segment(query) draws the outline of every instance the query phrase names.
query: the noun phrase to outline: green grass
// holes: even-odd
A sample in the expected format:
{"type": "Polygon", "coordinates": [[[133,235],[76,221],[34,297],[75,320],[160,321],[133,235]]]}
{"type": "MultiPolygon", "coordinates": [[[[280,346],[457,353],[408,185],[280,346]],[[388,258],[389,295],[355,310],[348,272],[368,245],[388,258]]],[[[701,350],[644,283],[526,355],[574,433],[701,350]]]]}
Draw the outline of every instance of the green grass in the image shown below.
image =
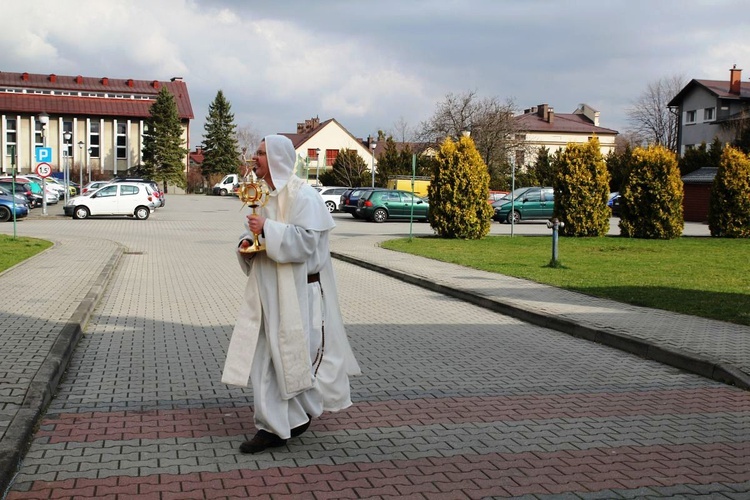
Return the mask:
{"type": "Polygon", "coordinates": [[[750,326],[750,241],[741,239],[697,238],[685,237],[673,240],[647,240],[616,237],[592,238],[558,238],[558,266],[551,268],[553,238],[528,236],[495,236],[479,240],[448,240],[432,237],[392,240],[383,243],[382,247],[482,270],[530,280],[590,295],[632,304],[721,320],[750,326]]]}
{"type": "Polygon", "coordinates": [[[0,272],[1,272],[30,257],[52,246],[51,242],[43,240],[25,237],[18,237],[14,240],[12,236],[4,235],[0,235],[0,272]]]}

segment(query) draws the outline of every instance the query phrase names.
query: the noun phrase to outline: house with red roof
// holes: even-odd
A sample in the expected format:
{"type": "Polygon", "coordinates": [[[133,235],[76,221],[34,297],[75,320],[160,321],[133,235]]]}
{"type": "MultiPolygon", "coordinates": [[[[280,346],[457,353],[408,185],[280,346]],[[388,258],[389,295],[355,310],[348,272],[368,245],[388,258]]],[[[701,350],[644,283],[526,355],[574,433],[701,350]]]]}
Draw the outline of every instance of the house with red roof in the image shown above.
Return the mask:
{"type": "Polygon", "coordinates": [[[319,175],[331,169],[341,149],[355,150],[368,167],[377,169],[376,149],[377,143],[371,137],[366,140],[355,137],[338,122],[334,119],[329,119],[322,122],[316,117],[297,123],[296,133],[280,133],[292,141],[296,151],[298,160],[297,175],[315,185],[319,175]]]}
{"type": "Polygon", "coordinates": [[[615,149],[615,139],[618,133],[615,129],[604,128],[599,125],[600,112],[586,104],[582,104],[571,114],[555,113],[554,108],[545,103],[524,110],[523,114],[514,117],[516,127],[524,136],[524,148],[516,153],[516,165],[522,167],[534,164],[539,148],[546,147],[552,155],[559,149],[563,149],[570,143],[587,143],[594,135],[598,138],[602,155],[605,156],[615,149]]]}
{"type": "Polygon", "coordinates": [[[723,143],[732,143],[736,137],[737,125],[748,117],[750,112],[750,82],[741,82],[741,70],[734,65],[727,80],[692,79],[668,104],[678,116],[678,151],[681,156],[686,150],[698,147],[704,142],[710,145],[716,137],[723,143]]]}
{"type": "MultiPolygon", "coordinates": [[[[150,116],[149,110],[164,86],[175,98],[179,117],[183,127],[184,146],[189,149],[190,122],[194,117],[187,86],[181,78],[175,77],[168,81],[124,79],[60,75],[0,72],[0,173],[9,174],[14,163],[18,174],[33,172],[37,164],[35,153],[37,147],[50,147],[53,154],[48,162],[54,172],[63,172],[66,161],[70,169],[82,169],[95,178],[110,178],[140,163],[145,120],[150,116]]],[[[184,168],[189,167],[187,154],[184,168]]]]}

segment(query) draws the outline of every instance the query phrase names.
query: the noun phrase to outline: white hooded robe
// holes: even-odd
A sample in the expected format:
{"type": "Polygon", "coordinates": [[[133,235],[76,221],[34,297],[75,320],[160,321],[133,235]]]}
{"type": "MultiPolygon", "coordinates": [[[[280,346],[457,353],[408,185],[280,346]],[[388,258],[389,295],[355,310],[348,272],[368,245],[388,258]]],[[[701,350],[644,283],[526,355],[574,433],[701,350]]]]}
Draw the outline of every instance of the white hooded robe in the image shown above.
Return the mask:
{"type": "MultiPolygon", "coordinates": [[[[241,267],[248,277],[243,303],[240,308],[228,351],[222,381],[228,384],[247,386],[249,376],[253,386],[255,410],[255,426],[284,438],[289,438],[291,429],[307,422],[308,416],[317,417],[325,410],[338,411],[351,405],[349,376],[359,374],[360,370],[349,344],[341,316],[329,248],[329,235],[335,224],[318,193],[293,173],[296,155],[290,139],[275,134],[265,138],[269,169],[276,188],[257,212],[267,218],[260,241],[265,244],[266,250],[249,257],[237,252],[241,267]],[[320,273],[320,282],[308,283],[308,275],[320,273]]],[[[253,239],[248,230],[240,239],[253,239]]]]}

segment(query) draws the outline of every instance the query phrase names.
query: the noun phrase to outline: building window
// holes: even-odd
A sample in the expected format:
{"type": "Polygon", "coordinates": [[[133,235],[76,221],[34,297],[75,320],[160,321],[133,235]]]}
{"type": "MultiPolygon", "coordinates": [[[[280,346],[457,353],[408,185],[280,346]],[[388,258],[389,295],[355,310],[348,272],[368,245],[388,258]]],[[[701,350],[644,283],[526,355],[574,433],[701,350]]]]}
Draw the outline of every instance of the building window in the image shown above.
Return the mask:
{"type": "MultiPolygon", "coordinates": [[[[72,147],[73,121],[63,121],[63,134],[67,132],[71,133],[71,139],[69,143],[64,144],[63,156],[72,156],[72,147]]],[[[64,136],[63,141],[64,143],[64,136]]]]}
{"type": "Polygon", "coordinates": [[[714,108],[705,108],[704,111],[704,121],[713,121],[714,119],[714,108]]]}
{"type": "Polygon", "coordinates": [[[307,152],[307,156],[308,158],[317,159],[317,153],[315,148],[308,148],[307,152]]]}
{"type": "Polygon", "coordinates": [[[695,123],[696,119],[696,112],[697,111],[693,110],[691,111],[687,111],[685,117],[686,124],[687,123],[695,123]]]}
{"type": "Polygon", "coordinates": [[[332,166],[334,163],[338,155],[339,151],[334,149],[329,149],[331,150],[326,150],[326,166],[332,166]]]}
{"type": "Polygon", "coordinates": [[[90,121],[89,146],[90,158],[100,158],[100,123],[97,121],[90,121]]]}
{"type": "Polygon", "coordinates": [[[41,121],[35,121],[35,129],[34,138],[35,148],[44,147],[44,127],[41,121]]]}
{"type": "Polygon", "coordinates": [[[6,153],[8,156],[12,156],[17,153],[16,149],[17,145],[17,130],[16,119],[6,119],[6,153]]]}
{"type": "Polygon", "coordinates": [[[116,149],[116,155],[117,159],[127,159],[127,123],[117,123],[116,149]]]}

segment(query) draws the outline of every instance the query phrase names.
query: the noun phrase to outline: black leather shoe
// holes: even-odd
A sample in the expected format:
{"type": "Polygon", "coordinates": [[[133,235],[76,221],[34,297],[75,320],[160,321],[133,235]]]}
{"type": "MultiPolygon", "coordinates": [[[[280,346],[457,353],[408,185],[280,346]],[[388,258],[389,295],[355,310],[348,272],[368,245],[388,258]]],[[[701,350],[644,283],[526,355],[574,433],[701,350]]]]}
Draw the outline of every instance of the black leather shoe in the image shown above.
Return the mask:
{"type": "Polygon", "coordinates": [[[308,418],[307,422],[297,427],[291,429],[291,437],[296,437],[304,433],[309,427],[311,423],[312,417],[308,414],[307,413],[308,418]]]}
{"type": "Polygon", "coordinates": [[[268,448],[284,446],[287,440],[264,430],[259,430],[251,440],[242,443],[239,448],[241,453],[252,454],[262,452],[268,448]]]}

